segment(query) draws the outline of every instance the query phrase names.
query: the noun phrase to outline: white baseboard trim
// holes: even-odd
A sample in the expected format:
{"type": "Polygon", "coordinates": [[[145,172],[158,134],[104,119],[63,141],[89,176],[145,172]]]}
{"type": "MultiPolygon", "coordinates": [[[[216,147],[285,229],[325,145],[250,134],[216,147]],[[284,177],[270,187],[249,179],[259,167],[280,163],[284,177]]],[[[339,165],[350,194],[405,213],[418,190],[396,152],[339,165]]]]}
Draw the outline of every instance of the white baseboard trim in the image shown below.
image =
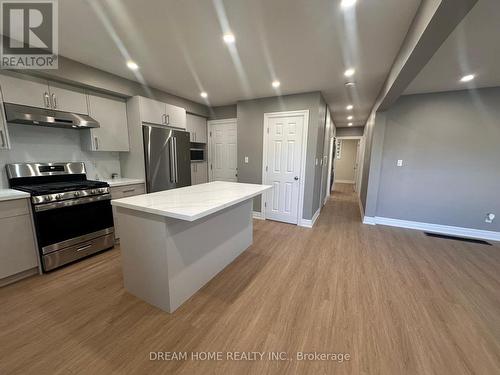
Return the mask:
{"type": "Polygon", "coordinates": [[[320,214],[321,208],[319,208],[313,216],[311,220],[306,219],[302,219],[300,220],[298,225],[302,227],[311,228],[313,227],[320,214]]]}
{"type": "Polygon", "coordinates": [[[354,184],[356,182],[352,180],[336,180],[333,182],[338,183],[354,184]]]}
{"type": "Polygon", "coordinates": [[[377,224],[375,218],[376,217],[372,217],[364,216],[363,214],[363,224],[374,225],[376,225],[377,224]]]}
{"type": "Polygon", "coordinates": [[[471,238],[496,241],[500,241],[500,232],[482,230],[460,227],[443,225],[403,220],[381,217],[368,217],[364,216],[363,224],[380,225],[384,225],[418,230],[435,233],[471,238]]]}
{"type": "Polygon", "coordinates": [[[253,211],[253,215],[252,215],[254,219],[263,220],[265,220],[264,214],[261,212],[257,211],[253,211]]]}

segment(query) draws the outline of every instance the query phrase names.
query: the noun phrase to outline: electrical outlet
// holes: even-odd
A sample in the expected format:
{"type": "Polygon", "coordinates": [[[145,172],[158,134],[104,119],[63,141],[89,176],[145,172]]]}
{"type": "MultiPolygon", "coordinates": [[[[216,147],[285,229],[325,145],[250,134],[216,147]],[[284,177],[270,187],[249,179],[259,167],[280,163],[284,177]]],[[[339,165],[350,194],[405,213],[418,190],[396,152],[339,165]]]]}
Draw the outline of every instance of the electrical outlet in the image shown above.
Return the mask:
{"type": "Polygon", "coordinates": [[[493,223],[494,220],[496,216],[494,213],[489,213],[486,215],[485,222],[488,223],[493,223]]]}
{"type": "Polygon", "coordinates": [[[397,165],[398,167],[402,167],[403,165],[403,160],[399,159],[401,160],[397,160],[397,165]]]}
{"type": "Polygon", "coordinates": [[[244,158],[244,163],[247,164],[249,163],[249,158],[250,157],[246,156],[244,158]]]}

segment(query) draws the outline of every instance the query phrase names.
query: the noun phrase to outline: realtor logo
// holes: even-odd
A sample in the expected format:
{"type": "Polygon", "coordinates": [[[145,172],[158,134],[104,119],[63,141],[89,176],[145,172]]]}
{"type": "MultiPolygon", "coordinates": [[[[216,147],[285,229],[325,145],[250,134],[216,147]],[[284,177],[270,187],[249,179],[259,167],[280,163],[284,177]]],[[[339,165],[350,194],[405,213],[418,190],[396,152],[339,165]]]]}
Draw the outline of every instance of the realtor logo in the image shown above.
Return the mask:
{"type": "Polygon", "coordinates": [[[57,0],[1,0],[1,28],[2,32],[0,56],[0,67],[4,69],[57,69],[58,37],[57,0]]]}

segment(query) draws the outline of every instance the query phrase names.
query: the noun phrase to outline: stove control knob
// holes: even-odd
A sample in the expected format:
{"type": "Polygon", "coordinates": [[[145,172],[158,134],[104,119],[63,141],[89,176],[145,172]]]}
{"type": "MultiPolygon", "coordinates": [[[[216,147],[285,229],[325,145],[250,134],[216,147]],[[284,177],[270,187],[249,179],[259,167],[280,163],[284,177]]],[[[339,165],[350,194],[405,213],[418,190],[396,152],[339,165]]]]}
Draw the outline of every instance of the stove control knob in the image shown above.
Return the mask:
{"type": "Polygon", "coordinates": [[[55,197],[56,200],[61,200],[63,197],[63,195],[61,194],[57,194],[55,197]]]}
{"type": "Polygon", "coordinates": [[[49,195],[45,195],[47,196],[42,197],[42,201],[46,202],[47,201],[51,201],[52,199],[53,198],[49,195]]]}
{"type": "Polygon", "coordinates": [[[104,188],[100,188],[98,189],[99,193],[106,193],[106,189],[104,188]]]}
{"type": "Polygon", "coordinates": [[[72,194],[76,197],[78,197],[82,194],[78,191],[76,191],[72,194]]]}
{"type": "Polygon", "coordinates": [[[93,189],[89,192],[92,194],[98,194],[98,190],[97,189],[93,189]]]}

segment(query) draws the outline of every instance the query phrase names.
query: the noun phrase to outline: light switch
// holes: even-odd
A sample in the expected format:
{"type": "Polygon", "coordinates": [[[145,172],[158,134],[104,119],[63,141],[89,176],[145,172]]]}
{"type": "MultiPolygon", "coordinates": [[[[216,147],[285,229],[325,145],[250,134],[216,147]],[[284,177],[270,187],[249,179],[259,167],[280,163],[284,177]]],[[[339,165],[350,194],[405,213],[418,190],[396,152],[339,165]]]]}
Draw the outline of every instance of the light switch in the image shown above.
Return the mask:
{"type": "Polygon", "coordinates": [[[246,156],[244,158],[244,163],[247,164],[249,163],[249,158],[250,157],[246,156]]]}
{"type": "Polygon", "coordinates": [[[403,160],[399,159],[401,160],[397,160],[397,165],[398,167],[402,167],[403,165],[403,160]]]}

